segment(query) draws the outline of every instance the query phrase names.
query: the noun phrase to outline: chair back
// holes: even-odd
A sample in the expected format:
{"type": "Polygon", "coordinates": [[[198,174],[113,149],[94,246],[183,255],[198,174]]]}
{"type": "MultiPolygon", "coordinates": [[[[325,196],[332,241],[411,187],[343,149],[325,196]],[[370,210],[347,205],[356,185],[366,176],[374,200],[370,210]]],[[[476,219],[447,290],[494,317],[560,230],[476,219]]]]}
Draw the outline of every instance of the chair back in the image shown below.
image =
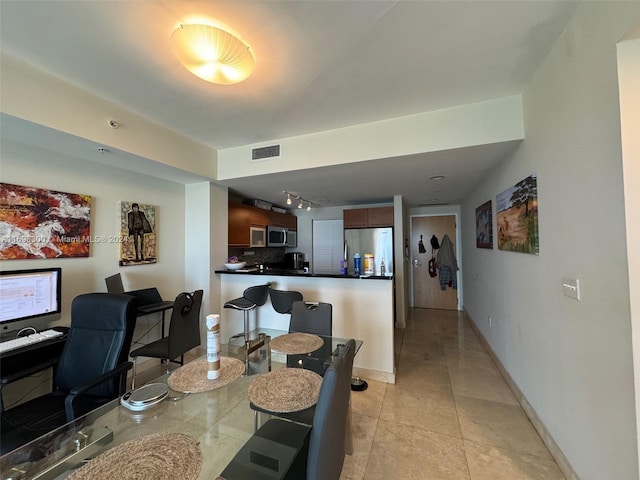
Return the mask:
{"type": "Polygon", "coordinates": [[[121,294],[125,292],[122,280],[121,274],[119,273],[110,276],[105,278],[106,288],[107,286],[107,292],[110,293],[121,294]]]}
{"type": "Polygon", "coordinates": [[[175,299],[170,323],[168,336],[169,348],[169,358],[173,359],[201,344],[200,331],[200,314],[203,295],[203,290],[197,290],[191,293],[185,292],[179,294],[175,299]]]}
{"type": "Polygon", "coordinates": [[[269,287],[270,283],[249,287],[243,292],[243,297],[253,303],[257,306],[261,306],[265,304],[268,298],[269,292],[269,287]]]}
{"type": "MultiPolygon", "coordinates": [[[[73,299],[71,307],[71,324],[67,339],[56,369],[55,380],[55,389],[69,391],[76,387],[87,384],[96,378],[110,371],[122,363],[127,362],[136,321],[135,299],[129,295],[104,293],[90,293],[77,296],[73,299]]],[[[123,378],[120,382],[116,380],[104,383],[90,391],[90,395],[115,398],[119,393],[123,378]]]]}
{"type": "Polygon", "coordinates": [[[289,332],[300,332],[328,336],[332,336],[332,305],[328,303],[308,304],[302,301],[297,301],[292,304],[289,332]]]}
{"type": "Polygon", "coordinates": [[[287,314],[291,313],[292,305],[295,301],[302,301],[303,297],[302,293],[295,291],[286,291],[269,288],[269,295],[273,307],[276,312],[282,314],[287,314]]]}
{"type": "Polygon", "coordinates": [[[345,442],[350,394],[351,374],[355,350],[355,340],[349,340],[342,349],[339,355],[328,368],[323,378],[313,420],[313,426],[310,433],[307,463],[307,480],[339,480],[344,462],[345,450],[345,442]]]}

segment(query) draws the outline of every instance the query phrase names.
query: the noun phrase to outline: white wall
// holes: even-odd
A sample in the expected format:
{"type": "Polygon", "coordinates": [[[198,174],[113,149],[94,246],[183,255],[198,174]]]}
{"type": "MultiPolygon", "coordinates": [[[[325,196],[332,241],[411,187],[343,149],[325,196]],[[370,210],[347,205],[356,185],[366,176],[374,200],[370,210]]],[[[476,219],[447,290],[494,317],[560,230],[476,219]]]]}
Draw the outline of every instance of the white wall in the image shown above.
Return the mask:
{"type": "Polygon", "coordinates": [[[117,243],[93,243],[89,258],[72,258],[37,260],[6,260],[0,262],[0,269],[36,268],[43,266],[61,266],[63,277],[63,313],[62,324],[69,325],[69,309],[72,298],[81,293],[106,291],[104,278],[118,272],[122,273],[124,286],[127,290],[156,286],[164,298],[171,299],[184,288],[184,186],[159,180],[151,177],[24,145],[8,140],[2,140],[2,182],[90,195],[92,199],[91,212],[91,235],[95,237],[119,234],[119,201],[127,200],[156,205],[158,209],[158,264],[123,267],[118,266],[119,251],[117,243]]]}
{"type": "Polygon", "coordinates": [[[214,270],[221,268],[227,257],[228,245],[228,189],[208,182],[186,185],[185,190],[185,240],[186,244],[185,259],[185,275],[186,289],[190,291],[200,289],[204,290],[201,318],[201,337],[203,346],[206,336],[204,319],[208,313],[216,313],[221,314],[223,306],[219,276],[211,274],[214,270]]]}
{"type": "Polygon", "coordinates": [[[523,94],[526,138],[514,155],[497,168],[462,205],[465,299],[465,308],[570,463],[579,478],[589,480],[638,478],[638,463],[625,226],[616,55],[616,43],[640,17],[639,2],[586,2],[581,6],[523,94]],[[494,250],[476,249],[474,234],[475,208],[491,198],[495,205],[495,195],[534,172],[538,176],[540,252],[539,256],[499,251],[494,234],[494,250]],[[564,275],[580,279],[582,301],[562,296],[561,279],[564,275]],[[486,320],[490,313],[494,321],[490,328],[486,320]]]}
{"type": "MultiPolygon", "coordinates": [[[[169,181],[182,169],[207,178],[215,178],[217,155],[215,150],[197,142],[115,104],[12,58],[0,52],[1,77],[0,90],[2,98],[2,112],[59,131],[125,152],[122,167],[144,173],[152,169],[169,181]],[[121,125],[116,129],[109,127],[108,121],[114,119],[121,125]],[[134,162],[131,155],[136,157],[134,162]]],[[[115,154],[109,161],[117,162],[123,159],[115,154]]]]}
{"type": "Polygon", "coordinates": [[[247,145],[218,151],[218,180],[318,167],[391,157],[523,139],[523,132],[521,96],[513,96],[364,124],[271,141],[265,144],[278,143],[282,145],[281,156],[272,160],[251,161],[251,149],[266,144],[247,145]]]}
{"type": "Polygon", "coordinates": [[[632,324],[636,399],[636,418],[638,441],[638,447],[640,450],[640,392],[640,251],[637,247],[640,243],[640,190],[640,139],[638,135],[640,127],[640,53],[640,23],[635,26],[634,39],[620,43],[618,47],[618,64],[621,112],[623,163],[627,242],[627,248],[629,271],[631,319],[632,324]]]}
{"type": "MultiPolygon", "coordinates": [[[[92,237],[106,237],[119,234],[119,201],[126,200],[157,205],[158,263],[154,264],[125,267],[118,267],[119,252],[117,243],[92,243],[89,257],[36,260],[0,260],[0,269],[4,270],[58,266],[62,267],[62,317],[56,324],[69,326],[70,322],[70,305],[73,298],[81,293],[106,291],[104,278],[118,272],[122,273],[125,289],[130,290],[156,286],[163,298],[172,299],[185,288],[184,263],[185,242],[184,204],[184,186],[135,173],[3,139],[0,182],[91,195],[91,232],[92,237]]],[[[3,388],[5,406],[42,394],[50,387],[50,371],[45,371],[35,377],[25,379],[3,388]]],[[[138,318],[133,340],[146,343],[160,337],[160,313],[138,318]]]]}

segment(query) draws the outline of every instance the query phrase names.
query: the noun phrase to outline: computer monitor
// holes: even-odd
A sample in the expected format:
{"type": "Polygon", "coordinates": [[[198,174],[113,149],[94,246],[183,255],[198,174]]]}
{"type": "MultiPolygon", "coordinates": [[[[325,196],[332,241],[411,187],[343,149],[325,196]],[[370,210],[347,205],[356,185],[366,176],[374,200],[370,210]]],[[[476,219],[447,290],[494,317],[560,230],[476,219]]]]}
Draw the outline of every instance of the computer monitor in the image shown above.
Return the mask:
{"type": "Polygon", "coordinates": [[[61,317],[61,267],[5,271],[0,271],[0,332],[6,332],[28,326],[42,326],[61,317]]]}

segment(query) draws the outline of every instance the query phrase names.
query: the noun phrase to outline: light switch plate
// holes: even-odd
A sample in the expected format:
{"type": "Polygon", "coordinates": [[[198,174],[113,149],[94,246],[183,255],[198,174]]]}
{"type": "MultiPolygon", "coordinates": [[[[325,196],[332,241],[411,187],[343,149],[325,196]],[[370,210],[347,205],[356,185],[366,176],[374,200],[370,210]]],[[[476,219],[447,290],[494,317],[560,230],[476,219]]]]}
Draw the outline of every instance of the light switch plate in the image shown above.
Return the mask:
{"type": "Polygon", "coordinates": [[[562,277],[562,284],[563,294],[568,297],[573,298],[577,300],[580,300],[579,280],[571,278],[566,277],[562,277]]]}

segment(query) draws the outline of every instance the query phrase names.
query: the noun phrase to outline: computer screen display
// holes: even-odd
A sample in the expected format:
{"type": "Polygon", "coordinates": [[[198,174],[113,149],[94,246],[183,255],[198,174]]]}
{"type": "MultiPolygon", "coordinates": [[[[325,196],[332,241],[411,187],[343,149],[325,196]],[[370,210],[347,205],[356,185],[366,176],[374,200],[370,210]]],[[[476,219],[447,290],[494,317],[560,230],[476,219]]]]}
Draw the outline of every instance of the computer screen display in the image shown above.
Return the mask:
{"type": "Polygon", "coordinates": [[[43,268],[39,269],[4,271],[0,271],[0,324],[3,329],[7,328],[8,323],[24,320],[58,320],[61,315],[61,268],[43,268]]]}

